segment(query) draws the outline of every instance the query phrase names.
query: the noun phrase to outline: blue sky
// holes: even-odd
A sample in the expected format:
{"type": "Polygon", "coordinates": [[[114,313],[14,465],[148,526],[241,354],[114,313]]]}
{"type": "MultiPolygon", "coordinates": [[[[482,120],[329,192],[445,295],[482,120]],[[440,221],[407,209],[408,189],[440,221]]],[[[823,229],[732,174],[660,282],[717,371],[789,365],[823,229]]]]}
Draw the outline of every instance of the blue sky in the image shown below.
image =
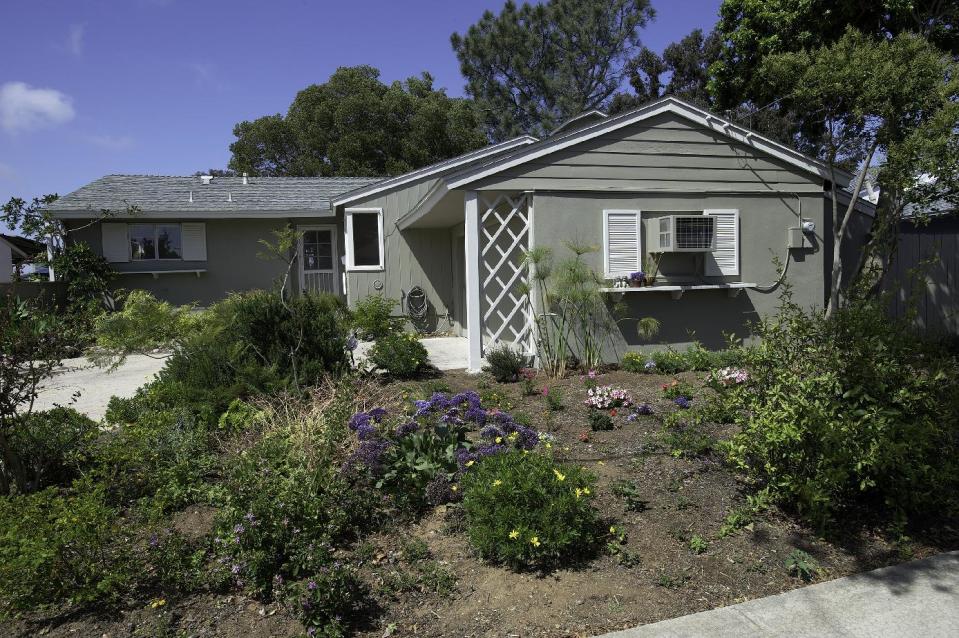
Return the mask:
{"type": "MultiPolygon", "coordinates": [[[[4,34],[0,44],[0,203],[15,195],[27,198],[50,192],[64,194],[106,173],[190,174],[198,170],[227,165],[234,123],[286,110],[298,90],[326,80],[338,66],[368,64],[380,68],[385,82],[429,71],[451,95],[462,95],[463,81],[448,39],[452,31],[462,32],[487,9],[499,10],[504,0],[353,0],[349,2],[177,0],[4,0],[4,34]]],[[[720,0],[653,0],[658,17],[642,34],[645,44],[658,51],[697,27],[709,29],[715,22],[720,0]]]]}

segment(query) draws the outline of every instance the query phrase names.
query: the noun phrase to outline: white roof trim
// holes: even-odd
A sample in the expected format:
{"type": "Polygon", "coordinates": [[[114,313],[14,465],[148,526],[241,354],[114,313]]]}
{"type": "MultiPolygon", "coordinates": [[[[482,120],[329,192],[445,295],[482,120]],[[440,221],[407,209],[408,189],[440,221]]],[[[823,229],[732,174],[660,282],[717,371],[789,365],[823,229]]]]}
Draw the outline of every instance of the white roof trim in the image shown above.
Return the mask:
{"type": "Polygon", "coordinates": [[[570,125],[584,118],[595,116],[599,116],[600,119],[608,119],[610,115],[598,109],[591,109],[593,110],[586,111],[568,119],[557,127],[551,132],[551,135],[556,135],[565,129],[570,125]]]}
{"type": "Polygon", "coordinates": [[[450,192],[441,179],[426,195],[423,199],[414,206],[412,210],[398,220],[397,225],[400,230],[405,230],[428,213],[450,192]]]}
{"type": "MultiPolygon", "coordinates": [[[[675,114],[736,141],[745,144],[826,180],[830,179],[829,169],[824,163],[713,114],[672,97],[667,97],[628,112],[554,138],[549,138],[530,148],[524,149],[478,168],[468,168],[447,179],[449,188],[460,188],[513,167],[664,113],[675,114]]],[[[837,168],[836,175],[847,182],[852,180],[852,175],[837,168]]]]}
{"type": "Polygon", "coordinates": [[[525,135],[492,145],[391,178],[351,191],[331,199],[332,207],[350,204],[376,194],[396,188],[413,181],[431,176],[484,158],[494,154],[507,151],[536,142],[536,137],[525,135]]]}
{"type": "MultiPolygon", "coordinates": [[[[862,197],[857,197],[854,209],[870,217],[875,217],[877,208],[876,204],[862,197]]],[[[838,198],[840,205],[848,206],[850,200],[852,195],[849,191],[843,190],[838,190],[838,198]]],[[[832,192],[828,190],[823,192],[826,199],[832,200],[832,192]]]]}

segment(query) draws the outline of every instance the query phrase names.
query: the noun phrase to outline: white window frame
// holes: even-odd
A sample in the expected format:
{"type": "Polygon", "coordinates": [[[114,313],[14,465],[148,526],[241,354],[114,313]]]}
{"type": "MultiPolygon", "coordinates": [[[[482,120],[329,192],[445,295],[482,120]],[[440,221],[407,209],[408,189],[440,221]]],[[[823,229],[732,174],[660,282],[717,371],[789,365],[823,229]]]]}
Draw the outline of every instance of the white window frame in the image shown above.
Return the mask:
{"type": "Polygon", "coordinates": [[[348,208],[344,210],[345,220],[345,241],[346,271],[381,271],[385,269],[385,258],[383,208],[348,208]],[[355,265],[354,260],[353,227],[353,215],[358,213],[363,214],[375,213],[378,217],[379,263],[375,265],[355,265]]]}
{"type": "Polygon", "coordinates": [[[127,242],[129,261],[131,263],[155,262],[160,261],[184,261],[183,256],[183,239],[182,224],[178,222],[131,222],[127,224],[127,242]],[[135,259],[133,255],[133,249],[130,235],[132,226],[152,226],[153,230],[155,257],[148,259],[135,259]],[[163,258],[159,256],[159,239],[158,230],[160,226],[176,226],[179,230],[180,238],[179,257],[171,257],[163,258]]]}
{"type": "Polygon", "coordinates": [[[609,238],[609,226],[608,222],[610,214],[617,214],[628,213],[635,214],[636,221],[637,257],[637,264],[635,270],[629,272],[642,271],[643,267],[642,234],[642,211],[638,209],[603,209],[603,242],[604,276],[607,278],[616,278],[628,275],[629,273],[618,272],[614,273],[610,271],[609,238]]]}

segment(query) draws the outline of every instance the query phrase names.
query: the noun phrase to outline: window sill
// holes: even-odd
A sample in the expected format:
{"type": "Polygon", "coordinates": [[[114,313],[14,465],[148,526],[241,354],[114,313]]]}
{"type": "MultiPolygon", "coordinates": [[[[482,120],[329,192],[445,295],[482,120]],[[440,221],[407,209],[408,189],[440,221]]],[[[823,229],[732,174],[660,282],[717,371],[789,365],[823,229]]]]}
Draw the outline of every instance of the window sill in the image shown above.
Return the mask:
{"type": "Polygon", "coordinates": [[[385,271],[385,268],[380,266],[372,267],[355,267],[347,267],[345,272],[381,272],[385,271]]]}
{"type": "Polygon", "coordinates": [[[737,283],[715,284],[677,285],[657,285],[641,287],[630,287],[622,288],[610,287],[600,288],[601,292],[619,295],[627,293],[642,293],[669,292],[673,299],[680,299],[686,291],[713,290],[726,290],[729,297],[736,297],[744,289],[752,289],[758,287],[758,284],[735,282],[737,283]]]}
{"type": "Polygon", "coordinates": [[[125,275],[152,275],[154,279],[159,279],[159,275],[174,274],[195,274],[198,279],[201,274],[208,271],[205,269],[178,269],[176,270],[147,270],[119,271],[118,274],[125,275]]]}

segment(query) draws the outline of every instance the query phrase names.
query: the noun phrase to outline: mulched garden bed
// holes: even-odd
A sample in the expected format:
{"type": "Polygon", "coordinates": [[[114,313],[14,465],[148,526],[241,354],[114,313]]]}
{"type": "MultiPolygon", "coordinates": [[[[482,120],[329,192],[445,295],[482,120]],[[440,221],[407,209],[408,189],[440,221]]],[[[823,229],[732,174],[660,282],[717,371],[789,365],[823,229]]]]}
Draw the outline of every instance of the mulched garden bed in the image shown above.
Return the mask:
{"type": "MultiPolygon", "coordinates": [[[[551,413],[541,392],[525,397],[521,383],[504,384],[459,372],[446,373],[422,382],[394,382],[397,394],[418,395],[423,389],[455,392],[479,387],[485,404],[530,417],[535,428],[553,433],[552,453],[559,459],[587,467],[598,476],[596,504],[603,516],[625,533],[625,542],[616,544],[617,554],[602,553],[582,566],[545,573],[516,573],[480,561],[470,550],[456,504],[438,508],[420,519],[383,530],[353,549],[363,557],[362,575],[376,593],[375,610],[358,636],[588,636],[719,607],[785,591],[807,584],[785,568],[786,557],[797,548],[808,553],[820,567],[814,581],[831,579],[959,547],[955,532],[943,538],[892,544],[870,529],[847,531],[848,537],[828,541],[774,508],[732,534],[720,537],[725,517],[746,503],[744,486],[715,452],[693,456],[674,453],[663,443],[658,415],[678,408],[662,394],[661,385],[677,378],[695,384],[699,395],[706,391],[695,373],[668,377],[615,371],[599,376],[598,383],[626,388],[637,403],[650,402],[656,414],[627,421],[628,410],[617,410],[614,430],[591,432],[587,423],[586,389],[579,375],[550,383],[539,377],[535,384],[562,392],[565,408],[551,413]],[[691,547],[694,536],[706,542],[691,547]]],[[[15,621],[0,625],[0,634],[18,636],[291,636],[303,631],[281,606],[260,603],[240,596],[203,595],[120,611],[112,617],[85,615],[42,622],[15,621]]],[[[210,514],[192,507],[177,519],[180,527],[209,525],[210,514]]],[[[729,435],[730,426],[708,426],[708,432],[719,439],[729,435]]]]}

